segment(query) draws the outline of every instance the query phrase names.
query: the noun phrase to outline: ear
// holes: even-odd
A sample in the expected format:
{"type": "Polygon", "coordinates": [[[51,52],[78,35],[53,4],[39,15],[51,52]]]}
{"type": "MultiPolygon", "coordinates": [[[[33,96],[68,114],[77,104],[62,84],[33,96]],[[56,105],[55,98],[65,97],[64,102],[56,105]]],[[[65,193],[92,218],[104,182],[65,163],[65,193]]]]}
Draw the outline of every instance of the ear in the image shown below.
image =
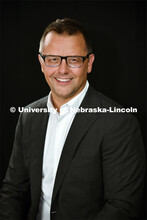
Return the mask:
{"type": "Polygon", "coordinates": [[[40,63],[41,66],[41,70],[44,74],[44,64],[43,60],[40,55],[39,53],[38,55],[38,59],[40,63]]]}
{"type": "Polygon", "coordinates": [[[95,57],[95,55],[94,54],[90,54],[88,60],[88,71],[86,72],[90,73],[92,71],[92,67],[95,57]]]}

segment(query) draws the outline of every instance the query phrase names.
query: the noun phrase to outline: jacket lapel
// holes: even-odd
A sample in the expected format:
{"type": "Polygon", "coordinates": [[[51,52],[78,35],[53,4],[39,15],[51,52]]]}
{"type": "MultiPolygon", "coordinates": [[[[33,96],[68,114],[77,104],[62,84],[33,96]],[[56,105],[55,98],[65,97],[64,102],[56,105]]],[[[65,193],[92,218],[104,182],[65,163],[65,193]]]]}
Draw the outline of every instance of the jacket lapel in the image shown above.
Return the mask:
{"type": "MultiPolygon", "coordinates": [[[[59,164],[57,172],[56,177],[53,194],[52,199],[52,204],[59,190],[67,171],[68,171],[68,168],[71,162],[77,147],[80,141],[85,134],[97,118],[98,116],[98,114],[86,113],[77,113],[71,127],[66,140],[62,153],[59,164]]],[[[93,104],[88,101],[90,97],[89,96],[91,92],[91,89],[89,89],[85,98],[81,105],[83,108],[87,108],[94,107],[91,105],[93,104]]]]}
{"type": "Polygon", "coordinates": [[[48,120],[49,114],[47,113],[33,113],[33,115],[31,123],[31,151],[30,170],[30,176],[32,199],[32,211],[31,215],[35,215],[37,210],[40,198],[41,188],[42,174],[42,170],[43,154],[45,138],[48,120]]]}
{"type": "MultiPolygon", "coordinates": [[[[37,185],[40,184],[41,181],[40,181],[42,173],[42,166],[43,154],[45,138],[46,131],[48,119],[48,114],[46,113],[37,113],[36,119],[36,121],[34,116],[33,121],[34,119],[33,125],[31,137],[32,143],[31,142],[32,147],[31,158],[31,172],[32,182],[33,180],[35,184],[35,188],[37,188],[37,185]]],[[[34,188],[34,185],[33,186],[34,188]]]]}

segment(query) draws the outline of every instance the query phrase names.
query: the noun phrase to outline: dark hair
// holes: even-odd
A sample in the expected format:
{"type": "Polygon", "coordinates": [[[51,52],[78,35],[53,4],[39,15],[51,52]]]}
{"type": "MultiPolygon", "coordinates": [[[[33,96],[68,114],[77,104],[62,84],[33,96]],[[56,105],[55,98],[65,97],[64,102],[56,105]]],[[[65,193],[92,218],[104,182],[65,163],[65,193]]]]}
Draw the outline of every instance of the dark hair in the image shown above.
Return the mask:
{"type": "Polygon", "coordinates": [[[69,18],[65,18],[63,19],[58,19],[47,26],[41,38],[40,43],[40,44],[39,52],[43,52],[41,51],[40,50],[42,50],[43,43],[47,34],[52,31],[54,31],[59,34],[75,35],[76,34],[81,33],[83,36],[85,40],[86,45],[88,53],[92,53],[92,49],[90,40],[89,39],[88,35],[84,27],[77,21],[73,19],[69,18]]]}

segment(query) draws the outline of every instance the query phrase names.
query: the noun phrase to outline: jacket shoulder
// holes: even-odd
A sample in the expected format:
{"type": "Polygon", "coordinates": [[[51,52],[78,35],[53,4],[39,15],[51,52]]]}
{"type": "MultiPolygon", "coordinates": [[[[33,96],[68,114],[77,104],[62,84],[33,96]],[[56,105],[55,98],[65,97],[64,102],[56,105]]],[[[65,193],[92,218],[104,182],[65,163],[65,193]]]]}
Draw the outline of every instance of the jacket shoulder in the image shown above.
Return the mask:
{"type": "Polygon", "coordinates": [[[37,108],[41,107],[45,107],[44,108],[47,106],[47,102],[48,96],[49,95],[45,96],[31,103],[24,107],[26,108],[30,107],[34,108],[37,107],[35,108],[39,107],[37,108]]]}
{"type": "Polygon", "coordinates": [[[27,122],[27,121],[29,122],[32,117],[37,117],[37,118],[41,116],[45,115],[45,114],[47,111],[47,102],[48,96],[44,96],[46,97],[43,97],[31,103],[24,107],[20,113],[19,117],[18,122],[22,120],[22,122],[23,124],[27,122]]]}
{"type": "Polygon", "coordinates": [[[114,100],[105,95],[100,92],[96,91],[95,89],[90,86],[86,96],[82,104],[85,107],[100,109],[101,110],[96,112],[101,119],[106,122],[107,120],[107,124],[114,124],[122,121],[123,122],[127,120],[131,121],[137,125],[138,127],[138,121],[136,117],[133,113],[131,109],[131,107],[129,111],[126,111],[126,108],[114,100]]]}
{"type": "Polygon", "coordinates": [[[122,105],[117,102],[109,97],[105,95],[100,92],[95,90],[94,88],[90,86],[88,91],[87,94],[87,98],[86,98],[88,101],[89,103],[89,101],[95,105],[97,105],[97,107],[103,107],[101,108],[106,107],[106,108],[109,107],[120,107],[121,109],[122,105]]]}

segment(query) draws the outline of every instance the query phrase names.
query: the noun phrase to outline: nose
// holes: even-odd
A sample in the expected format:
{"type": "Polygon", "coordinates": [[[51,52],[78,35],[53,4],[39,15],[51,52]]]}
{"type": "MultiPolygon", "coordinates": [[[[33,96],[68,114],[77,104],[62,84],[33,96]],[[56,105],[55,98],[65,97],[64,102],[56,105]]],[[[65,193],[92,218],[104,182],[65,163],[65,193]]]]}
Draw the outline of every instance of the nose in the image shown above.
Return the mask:
{"type": "Polygon", "coordinates": [[[68,72],[68,67],[65,59],[62,59],[62,61],[58,68],[59,68],[59,72],[62,74],[67,74],[68,72]]]}

